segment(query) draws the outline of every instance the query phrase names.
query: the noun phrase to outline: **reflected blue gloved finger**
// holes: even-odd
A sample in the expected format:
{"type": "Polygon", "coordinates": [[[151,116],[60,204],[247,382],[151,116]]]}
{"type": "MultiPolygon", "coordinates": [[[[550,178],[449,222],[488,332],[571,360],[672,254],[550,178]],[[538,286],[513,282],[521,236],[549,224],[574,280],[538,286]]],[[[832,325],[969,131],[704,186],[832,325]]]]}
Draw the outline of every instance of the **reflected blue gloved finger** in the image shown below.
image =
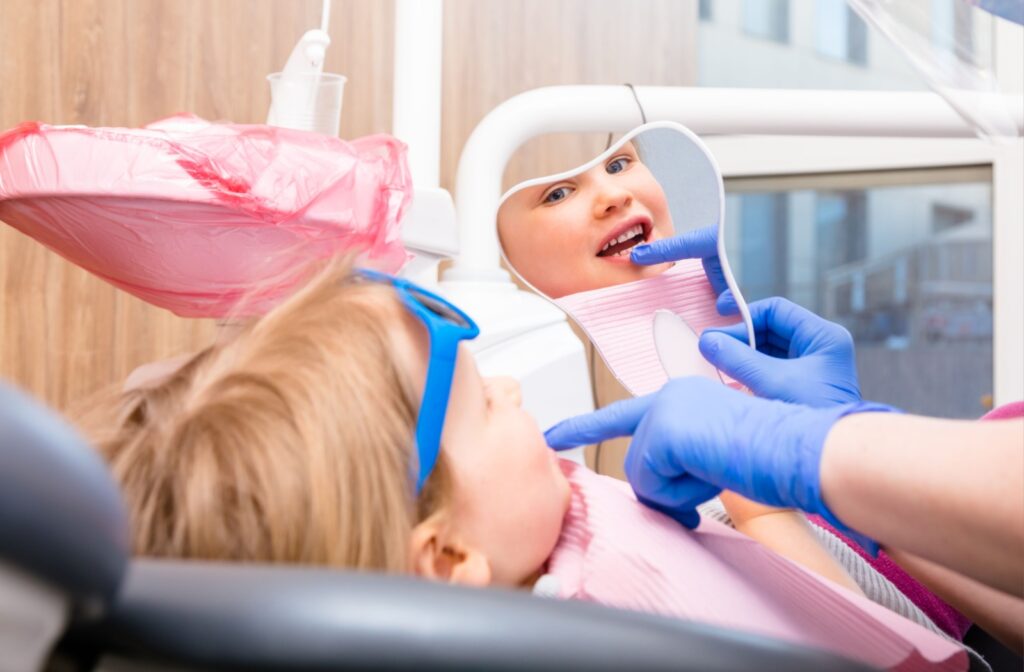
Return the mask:
{"type": "Polygon", "coordinates": [[[595,443],[616,437],[632,435],[650,404],[652,395],[616,402],[594,412],[566,419],[549,428],[545,433],[545,438],[549,446],[556,450],[561,450],[595,443]]]}
{"type": "Polygon", "coordinates": [[[631,259],[635,264],[648,265],[676,261],[683,259],[712,257],[717,255],[717,227],[710,226],[683,233],[674,237],[655,241],[648,244],[636,245],[631,252],[631,259]]]}
{"type": "Polygon", "coordinates": [[[740,311],[726,280],[718,250],[718,231],[716,226],[708,226],[681,234],[674,237],[636,246],[631,250],[631,259],[634,263],[646,265],[677,261],[684,259],[700,259],[706,276],[718,298],[716,307],[720,315],[733,315],[740,311]]]}
{"type": "MultiPolygon", "coordinates": [[[[739,308],[731,289],[725,289],[718,297],[716,304],[716,308],[719,314],[723,316],[735,315],[739,313],[739,308]]],[[[745,323],[742,322],[737,325],[743,329],[743,339],[746,340],[746,330],[745,323]]]]}

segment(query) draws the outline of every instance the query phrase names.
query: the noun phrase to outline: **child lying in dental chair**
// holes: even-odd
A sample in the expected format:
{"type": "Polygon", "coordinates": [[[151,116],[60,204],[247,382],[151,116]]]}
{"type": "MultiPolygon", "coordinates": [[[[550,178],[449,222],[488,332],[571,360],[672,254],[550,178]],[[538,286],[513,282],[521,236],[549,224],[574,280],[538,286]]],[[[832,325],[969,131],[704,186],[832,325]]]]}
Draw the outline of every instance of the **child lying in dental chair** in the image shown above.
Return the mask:
{"type": "Polygon", "coordinates": [[[473,321],[439,298],[389,277],[349,272],[343,264],[334,264],[284,303],[162,376],[92,403],[78,421],[111,466],[132,515],[135,553],[148,556],[301,564],[413,574],[427,579],[476,586],[538,588],[540,592],[711,622],[840,651],[849,656],[894,666],[897,658],[871,658],[903,647],[963,669],[964,654],[907,602],[906,611],[924,629],[862,598],[856,584],[799,520],[765,524],[775,511],[737,499],[726,503],[736,528],[771,535],[771,546],[812,571],[804,570],[721,524],[706,520],[696,534],[637,502],[624,484],[556,459],[532,418],[520,407],[519,388],[511,379],[482,379],[468,350],[457,341],[475,336],[473,321]],[[891,646],[863,646],[844,634],[852,615],[865,613],[871,640],[891,646]]]}

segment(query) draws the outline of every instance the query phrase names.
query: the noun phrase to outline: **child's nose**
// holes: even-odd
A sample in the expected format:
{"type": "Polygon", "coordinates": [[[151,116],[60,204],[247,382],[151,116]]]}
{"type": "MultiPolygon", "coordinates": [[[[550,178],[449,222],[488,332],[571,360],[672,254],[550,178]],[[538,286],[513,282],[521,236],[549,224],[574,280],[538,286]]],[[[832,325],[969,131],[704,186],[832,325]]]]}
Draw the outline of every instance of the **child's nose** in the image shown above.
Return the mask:
{"type": "Polygon", "coordinates": [[[521,388],[517,380],[511,377],[502,376],[488,379],[488,383],[492,388],[495,394],[499,396],[504,402],[520,406],[522,401],[521,388]]]}
{"type": "Polygon", "coordinates": [[[632,202],[632,195],[630,191],[619,186],[610,185],[606,185],[598,191],[594,203],[595,210],[594,215],[597,219],[617,212],[630,206],[632,202]]]}

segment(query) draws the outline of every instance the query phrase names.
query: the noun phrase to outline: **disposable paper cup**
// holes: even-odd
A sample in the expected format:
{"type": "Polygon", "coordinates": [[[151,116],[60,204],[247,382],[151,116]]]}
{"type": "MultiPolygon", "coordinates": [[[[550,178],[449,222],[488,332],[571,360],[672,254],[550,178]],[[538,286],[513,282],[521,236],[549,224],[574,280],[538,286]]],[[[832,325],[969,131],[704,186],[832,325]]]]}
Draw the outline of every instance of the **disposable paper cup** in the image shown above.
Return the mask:
{"type": "Polygon", "coordinates": [[[285,77],[283,73],[273,73],[267,76],[271,89],[271,112],[268,118],[268,124],[294,129],[311,131],[335,137],[338,137],[344,89],[346,77],[332,73],[303,73],[285,77]]]}

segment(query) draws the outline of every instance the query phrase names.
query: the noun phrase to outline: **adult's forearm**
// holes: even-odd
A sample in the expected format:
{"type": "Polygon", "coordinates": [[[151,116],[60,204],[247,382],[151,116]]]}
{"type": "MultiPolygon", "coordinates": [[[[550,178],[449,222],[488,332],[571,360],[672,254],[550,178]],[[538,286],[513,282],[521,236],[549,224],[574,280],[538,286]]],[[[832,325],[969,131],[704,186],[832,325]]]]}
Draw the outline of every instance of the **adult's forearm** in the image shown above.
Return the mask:
{"type": "Polygon", "coordinates": [[[1018,597],[1024,590],[1024,420],[1010,420],[984,423],[942,420],[905,415],[865,413],[847,416],[837,423],[827,437],[821,464],[822,495],[829,509],[845,523],[890,547],[905,550],[1018,597]]]}

